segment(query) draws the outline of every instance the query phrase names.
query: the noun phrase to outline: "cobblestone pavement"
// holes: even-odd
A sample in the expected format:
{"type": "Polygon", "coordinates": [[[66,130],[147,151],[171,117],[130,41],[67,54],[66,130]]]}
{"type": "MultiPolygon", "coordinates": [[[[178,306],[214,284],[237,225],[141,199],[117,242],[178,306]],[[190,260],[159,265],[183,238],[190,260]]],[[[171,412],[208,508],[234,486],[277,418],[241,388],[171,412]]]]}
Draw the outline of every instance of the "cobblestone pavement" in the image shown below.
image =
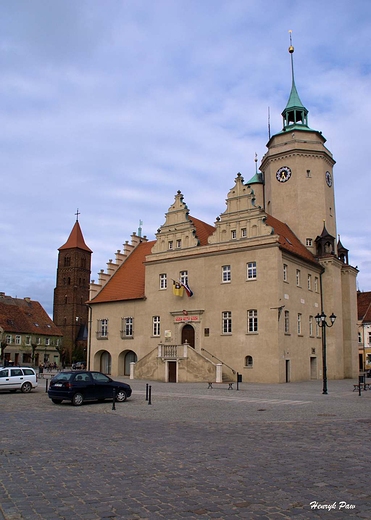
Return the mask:
{"type": "Polygon", "coordinates": [[[0,519],[17,520],[181,519],[263,519],[370,518],[371,489],[369,475],[370,463],[371,391],[363,392],[361,397],[353,389],[353,380],[329,381],[329,395],[322,395],[321,381],[280,385],[241,384],[239,392],[222,387],[207,390],[207,384],[166,384],[151,382],[152,404],[145,400],[146,381],[131,381],[134,396],[125,403],[116,403],[114,411],[111,402],[85,404],[76,408],[67,403],[55,406],[45,394],[45,383],[41,380],[39,388],[30,394],[0,394],[1,419],[0,424],[0,519]]]}

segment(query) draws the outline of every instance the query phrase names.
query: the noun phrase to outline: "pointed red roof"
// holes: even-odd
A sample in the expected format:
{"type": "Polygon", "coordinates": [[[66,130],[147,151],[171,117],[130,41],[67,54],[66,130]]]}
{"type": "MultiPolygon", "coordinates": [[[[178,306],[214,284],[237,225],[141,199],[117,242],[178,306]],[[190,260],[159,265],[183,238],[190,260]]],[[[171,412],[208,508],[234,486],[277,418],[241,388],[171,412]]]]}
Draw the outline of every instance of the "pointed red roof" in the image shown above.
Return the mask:
{"type": "Polygon", "coordinates": [[[214,233],[216,228],[215,227],[204,222],[194,217],[190,216],[189,215],[189,220],[191,220],[196,229],[196,236],[199,240],[200,244],[200,246],[203,246],[208,244],[208,238],[214,233]]]}
{"type": "Polygon", "coordinates": [[[78,221],[76,220],[75,224],[66,243],[59,248],[59,251],[67,249],[73,249],[78,248],[86,251],[92,253],[91,249],[86,245],[80,226],[78,221]]]}
{"type": "Polygon", "coordinates": [[[99,293],[90,303],[96,303],[137,299],[145,298],[145,263],[146,256],[150,254],[155,241],[141,242],[132,252],[118,269],[99,293]]]}

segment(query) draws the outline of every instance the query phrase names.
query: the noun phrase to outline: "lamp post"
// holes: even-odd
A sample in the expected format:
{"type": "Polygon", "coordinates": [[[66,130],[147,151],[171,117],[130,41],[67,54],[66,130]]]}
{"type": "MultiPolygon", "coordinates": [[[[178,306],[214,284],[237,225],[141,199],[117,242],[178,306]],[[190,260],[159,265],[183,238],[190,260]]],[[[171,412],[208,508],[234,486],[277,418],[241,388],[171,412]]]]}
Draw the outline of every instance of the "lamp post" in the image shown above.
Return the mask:
{"type": "Polygon", "coordinates": [[[323,394],[328,394],[327,387],[327,355],[326,334],[326,328],[329,327],[331,328],[335,323],[336,317],[333,312],[330,317],[331,324],[326,323],[326,315],[322,310],[321,314],[318,313],[315,317],[317,324],[322,330],[322,353],[323,375],[323,394]]]}

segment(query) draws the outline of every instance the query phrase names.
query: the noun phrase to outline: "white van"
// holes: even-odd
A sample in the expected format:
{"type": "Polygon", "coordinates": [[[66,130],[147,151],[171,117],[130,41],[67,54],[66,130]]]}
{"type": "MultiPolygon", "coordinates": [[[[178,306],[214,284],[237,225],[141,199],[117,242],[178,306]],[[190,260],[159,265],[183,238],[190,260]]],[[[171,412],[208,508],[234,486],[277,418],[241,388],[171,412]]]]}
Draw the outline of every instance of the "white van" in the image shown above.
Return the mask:
{"type": "Polygon", "coordinates": [[[4,368],[0,367],[0,390],[7,390],[12,392],[16,392],[19,388],[22,392],[27,393],[38,386],[37,377],[36,373],[34,369],[29,367],[10,367],[4,368]]]}

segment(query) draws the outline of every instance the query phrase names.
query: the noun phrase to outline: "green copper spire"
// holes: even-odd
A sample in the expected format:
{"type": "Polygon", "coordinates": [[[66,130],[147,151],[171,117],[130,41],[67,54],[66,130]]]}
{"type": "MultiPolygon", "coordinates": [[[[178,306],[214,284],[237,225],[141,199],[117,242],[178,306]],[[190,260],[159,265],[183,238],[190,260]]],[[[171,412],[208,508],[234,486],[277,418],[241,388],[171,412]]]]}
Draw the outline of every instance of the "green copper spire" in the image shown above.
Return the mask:
{"type": "Polygon", "coordinates": [[[287,103],[286,107],[282,113],[283,119],[283,131],[295,129],[309,129],[307,115],[308,117],[308,110],[304,106],[301,101],[296,88],[294,76],[294,71],[293,58],[294,48],[292,45],[292,37],[291,35],[292,31],[289,31],[290,35],[290,42],[289,51],[291,58],[291,63],[292,85],[289,99],[287,103]]]}

